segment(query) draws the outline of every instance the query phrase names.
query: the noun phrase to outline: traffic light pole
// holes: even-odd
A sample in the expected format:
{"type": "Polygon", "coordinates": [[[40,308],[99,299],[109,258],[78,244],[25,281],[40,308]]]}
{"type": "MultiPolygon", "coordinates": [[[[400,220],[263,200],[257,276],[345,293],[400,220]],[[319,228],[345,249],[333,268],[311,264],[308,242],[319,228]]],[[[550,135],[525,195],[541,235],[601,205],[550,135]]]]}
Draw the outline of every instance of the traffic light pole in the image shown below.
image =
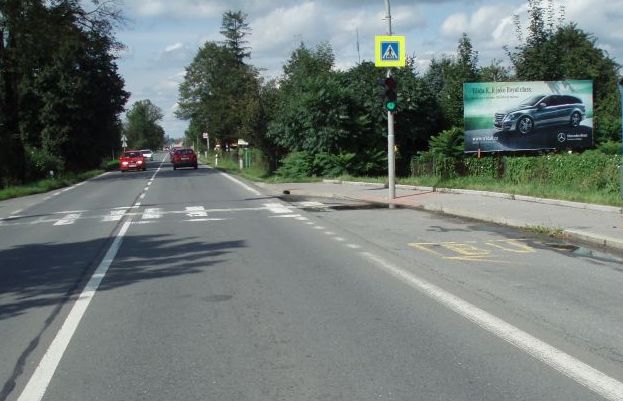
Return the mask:
{"type": "MultiPolygon", "coordinates": [[[[395,149],[394,126],[394,112],[391,111],[387,111],[388,123],[388,181],[389,193],[388,197],[390,208],[395,206],[391,203],[395,198],[395,149]]],[[[388,35],[392,35],[391,11],[390,0],[385,0],[386,18],[388,25],[388,35]]],[[[387,78],[391,77],[391,69],[387,69],[387,78]]]]}

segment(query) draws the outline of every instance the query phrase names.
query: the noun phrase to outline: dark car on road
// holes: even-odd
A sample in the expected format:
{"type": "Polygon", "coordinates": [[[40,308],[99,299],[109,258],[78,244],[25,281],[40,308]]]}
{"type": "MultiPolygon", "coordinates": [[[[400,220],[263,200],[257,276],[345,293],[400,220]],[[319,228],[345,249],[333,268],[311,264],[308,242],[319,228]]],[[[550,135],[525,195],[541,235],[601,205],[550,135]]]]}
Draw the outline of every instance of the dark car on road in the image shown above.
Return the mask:
{"type": "Polygon", "coordinates": [[[174,170],[181,167],[192,167],[197,170],[198,166],[197,156],[193,149],[187,148],[179,148],[174,151],[171,157],[171,161],[173,165],[174,170]]]}
{"type": "Polygon", "coordinates": [[[547,126],[566,126],[577,127],[586,116],[585,106],[580,99],[574,96],[566,95],[538,95],[525,99],[515,107],[496,113],[494,119],[494,125],[497,131],[515,131],[520,134],[527,134],[537,128],[547,126]]]}

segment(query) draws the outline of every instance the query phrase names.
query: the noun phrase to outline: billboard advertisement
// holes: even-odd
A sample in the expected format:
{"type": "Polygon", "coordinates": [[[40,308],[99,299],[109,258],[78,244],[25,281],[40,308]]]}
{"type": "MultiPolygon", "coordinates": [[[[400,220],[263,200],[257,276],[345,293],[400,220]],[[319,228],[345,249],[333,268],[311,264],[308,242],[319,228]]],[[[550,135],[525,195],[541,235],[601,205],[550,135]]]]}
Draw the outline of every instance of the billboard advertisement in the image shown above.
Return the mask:
{"type": "Polygon", "coordinates": [[[483,152],[547,150],[562,150],[588,148],[594,146],[593,133],[593,82],[589,80],[569,80],[565,81],[498,82],[464,83],[465,153],[483,152]]]}

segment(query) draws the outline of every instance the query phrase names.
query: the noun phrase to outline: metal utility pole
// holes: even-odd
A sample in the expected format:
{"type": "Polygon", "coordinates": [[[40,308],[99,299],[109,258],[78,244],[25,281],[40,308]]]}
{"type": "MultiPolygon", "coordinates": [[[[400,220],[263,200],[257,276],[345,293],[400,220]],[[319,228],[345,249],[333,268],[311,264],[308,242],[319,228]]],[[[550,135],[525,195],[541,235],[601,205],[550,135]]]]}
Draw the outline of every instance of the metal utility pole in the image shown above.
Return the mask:
{"type": "MultiPolygon", "coordinates": [[[[394,113],[390,111],[387,112],[388,122],[388,175],[389,197],[390,207],[394,206],[391,203],[395,197],[395,154],[394,147],[395,149],[394,126],[394,113]]],[[[386,18],[385,16],[388,26],[388,35],[393,35],[392,29],[391,14],[390,0],[385,0],[386,18]]],[[[387,73],[387,78],[391,77],[391,68],[388,68],[387,73]]]]}

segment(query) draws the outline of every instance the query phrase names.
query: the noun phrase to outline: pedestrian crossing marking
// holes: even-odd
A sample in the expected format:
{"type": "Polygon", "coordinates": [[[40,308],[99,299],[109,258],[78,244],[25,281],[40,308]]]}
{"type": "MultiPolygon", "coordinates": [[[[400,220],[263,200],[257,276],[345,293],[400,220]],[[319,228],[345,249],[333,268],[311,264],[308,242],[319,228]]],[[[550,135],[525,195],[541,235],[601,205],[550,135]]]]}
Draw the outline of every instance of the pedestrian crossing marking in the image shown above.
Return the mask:
{"type": "Polygon", "coordinates": [[[69,225],[74,224],[76,220],[80,219],[81,213],[72,213],[67,215],[66,215],[56,222],[55,221],[54,226],[69,225]]]}
{"type": "Polygon", "coordinates": [[[102,220],[104,222],[120,221],[122,219],[126,212],[125,210],[111,210],[110,214],[104,217],[102,220]]]}
{"type": "Polygon", "coordinates": [[[158,219],[162,216],[162,212],[160,208],[146,208],[142,216],[142,219],[145,220],[154,219],[158,219]]]}
{"type": "Polygon", "coordinates": [[[209,215],[208,214],[203,206],[194,206],[190,207],[185,207],[187,217],[198,217],[198,218],[202,217],[206,217],[209,215]]]}

